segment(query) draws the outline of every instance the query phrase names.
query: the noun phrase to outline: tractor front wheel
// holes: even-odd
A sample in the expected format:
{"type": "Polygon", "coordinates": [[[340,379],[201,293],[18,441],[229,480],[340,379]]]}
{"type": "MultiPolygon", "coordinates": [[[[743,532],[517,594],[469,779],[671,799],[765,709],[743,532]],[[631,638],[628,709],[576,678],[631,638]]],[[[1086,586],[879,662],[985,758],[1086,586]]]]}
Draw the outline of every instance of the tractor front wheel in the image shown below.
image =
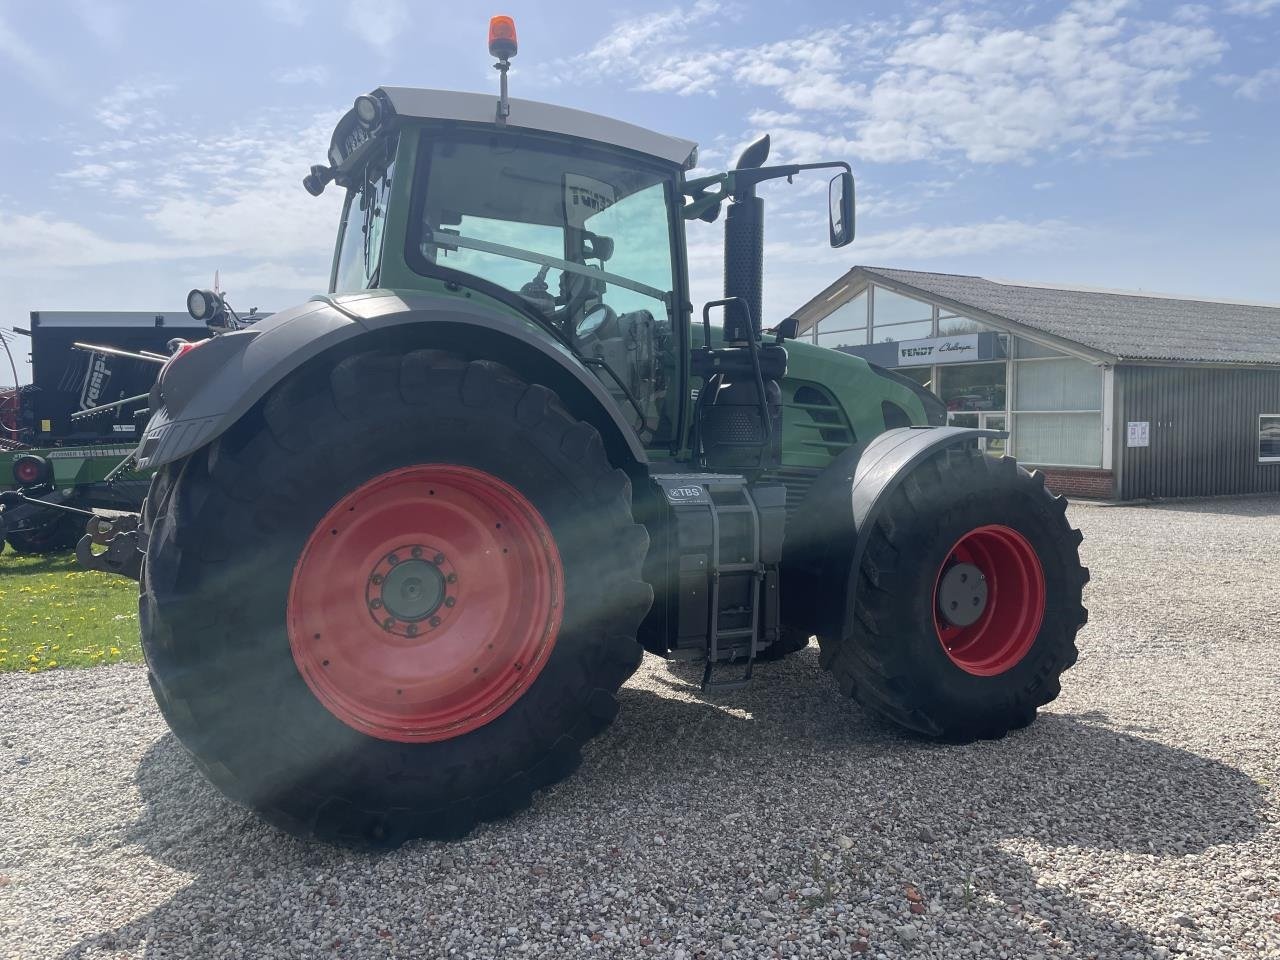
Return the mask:
{"type": "Polygon", "coordinates": [[[1065,518],[1066,500],[1046,492],[1042,475],[1021,470],[1011,458],[989,458],[973,447],[945,450],[914,468],[893,491],[867,531],[861,563],[850,574],[849,597],[841,635],[819,635],[823,664],[833,672],[841,688],[875,713],[921,734],[951,741],[997,738],[1034,720],[1037,709],[1058,696],[1060,675],[1076,661],[1075,635],[1087,620],[1081,594],[1089,573],[1079,562],[1080,533],[1065,518]]]}
{"type": "Polygon", "coordinates": [[[632,517],[630,480],[607,461],[597,430],[569,414],[549,388],[527,384],[503,366],[433,350],[402,354],[366,353],[296,375],[276,389],[261,408],[207,450],[160,472],[144,510],[148,539],[141,602],[143,640],[155,695],[172,729],[216,786],[293,833],[358,844],[392,845],[414,836],[447,837],[530,804],[532,792],[569,774],[583,745],[617,713],[616,690],[641,661],[635,633],[653,595],[639,574],[649,538],[632,517]]]}

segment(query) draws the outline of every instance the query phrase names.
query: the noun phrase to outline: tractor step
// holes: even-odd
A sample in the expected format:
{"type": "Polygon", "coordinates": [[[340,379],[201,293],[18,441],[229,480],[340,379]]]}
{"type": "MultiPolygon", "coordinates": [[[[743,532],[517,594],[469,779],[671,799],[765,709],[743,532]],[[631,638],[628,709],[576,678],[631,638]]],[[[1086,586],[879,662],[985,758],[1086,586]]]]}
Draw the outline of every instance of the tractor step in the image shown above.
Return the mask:
{"type": "Polygon", "coordinates": [[[785,515],[785,487],[775,484],[752,486],[743,476],[715,474],[654,475],[670,510],[665,548],[665,616],[669,655],[674,659],[704,661],[703,690],[739,687],[750,681],[756,654],[778,638],[778,572],[785,515]]]}

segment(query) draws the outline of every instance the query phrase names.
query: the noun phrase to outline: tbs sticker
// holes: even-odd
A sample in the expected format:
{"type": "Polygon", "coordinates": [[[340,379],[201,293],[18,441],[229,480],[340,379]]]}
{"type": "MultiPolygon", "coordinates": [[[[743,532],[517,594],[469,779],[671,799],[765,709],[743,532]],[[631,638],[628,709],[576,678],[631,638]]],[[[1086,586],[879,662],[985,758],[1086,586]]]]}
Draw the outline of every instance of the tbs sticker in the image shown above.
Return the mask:
{"type": "Polygon", "coordinates": [[[667,499],[672,503],[696,502],[704,499],[704,489],[700,486],[695,485],[667,488],[666,493],[667,499]]]}

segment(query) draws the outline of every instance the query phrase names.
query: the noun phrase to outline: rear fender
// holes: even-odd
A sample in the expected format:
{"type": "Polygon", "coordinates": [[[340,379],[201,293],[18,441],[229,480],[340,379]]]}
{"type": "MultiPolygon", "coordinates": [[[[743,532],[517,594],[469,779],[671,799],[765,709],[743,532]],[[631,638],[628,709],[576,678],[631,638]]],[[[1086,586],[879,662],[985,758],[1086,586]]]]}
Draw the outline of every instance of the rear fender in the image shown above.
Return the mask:
{"type": "Polygon", "coordinates": [[[789,525],[784,551],[783,622],[832,635],[843,629],[846,611],[852,609],[857,580],[848,575],[860,565],[866,546],[867,534],[890,495],[918,465],[944,449],[985,438],[998,439],[1007,435],[998,431],[936,426],[892,429],[878,435],[864,448],[850,448],[819,475],[789,525]]]}
{"type": "Polygon", "coordinates": [[[599,429],[611,459],[619,465],[645,464],[648,460],[638,435],[598,379],[566,349],[533,325],[460,297],[426,293],[398,295],[380,290],[355,297],[318,297],[298,307],[280,312],[246,329],[218,336],[185,353],[163,369],[152,398],[152,413],[137,452],[139,469],[151,470],[187,456],[218,438],[265,396],[271,388],[312,359],[334,350],[350,350],[363,337],[373,348],[395,333],[407,333],[414,327],[411,345],[452,349],[508,364],[526,377],[556,390],[574,413],[599,429]]]}

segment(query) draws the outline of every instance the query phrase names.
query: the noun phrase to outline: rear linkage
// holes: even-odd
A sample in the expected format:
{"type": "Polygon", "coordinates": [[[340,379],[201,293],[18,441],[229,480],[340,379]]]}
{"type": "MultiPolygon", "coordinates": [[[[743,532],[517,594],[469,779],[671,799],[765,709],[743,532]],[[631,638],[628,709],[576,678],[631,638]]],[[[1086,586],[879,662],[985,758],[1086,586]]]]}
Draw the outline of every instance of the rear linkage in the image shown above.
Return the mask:
{"type": "MultiPolygon", "coordinates": [[[[102,509],[86,510],[28,496],[18,490],[0,491],[0,507],[9,508],[23,503],[87,517],[86,532],[76,546],[77,561],[84,568],[123,576],[136,581],[140,579],[142,554],[139,548],[138,533],[140,515],[136,513],[102,509]],[[94,545],[105,547],[105,551],[93,552],[94,545]]],[[[0,524],[4,516],[0,512],[0,524]]]]}

